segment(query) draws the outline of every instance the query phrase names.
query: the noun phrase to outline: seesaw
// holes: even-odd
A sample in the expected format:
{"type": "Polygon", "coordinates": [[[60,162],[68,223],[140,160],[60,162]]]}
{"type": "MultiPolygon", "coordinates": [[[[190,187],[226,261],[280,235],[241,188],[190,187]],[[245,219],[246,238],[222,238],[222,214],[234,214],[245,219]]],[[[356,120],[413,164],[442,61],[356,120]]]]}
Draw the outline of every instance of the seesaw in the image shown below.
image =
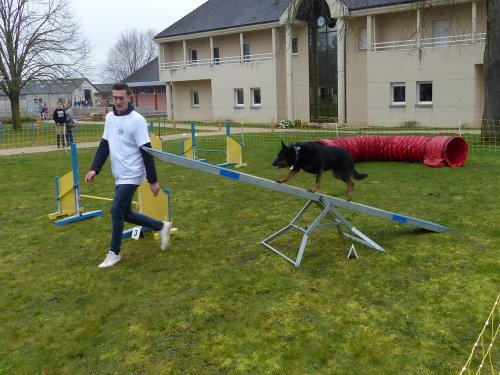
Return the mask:
{"type": "Polygon", "coordinates": [[[184,157],[195,160],[206,161],[206,159],[197,159],[197,152],[200,151],[211,153],[225,153],[226,157],[226,162],[218,165],[222,167],[233,166],[236,168],[240,168],[245,166],[248,164],[243,163],[242,150],[242,146],[231,137],[231,124],[229,120],[226,123],[226,150],[208,149],[199,148],[197,145],[196,138],[195,123],[191,121],[191,137],[182,141],[181,146],[181,153],[184,157]]]}
{"type": "Polygon", "coordinates": [[[363,244],[377,251],[384,251],[384,249],[354,226],[340,213],[338,209],[344,209],[416,227],[435,232],[443,232],[450,229],[446,226],[357,203],[352,202],[318,193],[313,193],[301,188],[289,185],[279,184],[274,181],[259,177],[237,172],[229,169],[199,161],[185,158],[180,156],[149,148],[143,148],[159,160],[206,173],[249,184],[306,199],[307,203],[289,224],[260,242],[266,247],[298,267],[301,262],[309,237],[314,230],[326,227],[335,227],[340,234],[350,239],[363,244]],[[291,229],[296,229],[304,233],[296,258],[292,260],[269,243],[291,229]],[[299,226],[297,223],[311,206],[316,206],[322,211],[309,226],[299,226]],[[328,223],[321,223],[324,218],[330,219],[328,223]],[[345,226],[350,233],[347,233],[343,226],[345,226]]]}

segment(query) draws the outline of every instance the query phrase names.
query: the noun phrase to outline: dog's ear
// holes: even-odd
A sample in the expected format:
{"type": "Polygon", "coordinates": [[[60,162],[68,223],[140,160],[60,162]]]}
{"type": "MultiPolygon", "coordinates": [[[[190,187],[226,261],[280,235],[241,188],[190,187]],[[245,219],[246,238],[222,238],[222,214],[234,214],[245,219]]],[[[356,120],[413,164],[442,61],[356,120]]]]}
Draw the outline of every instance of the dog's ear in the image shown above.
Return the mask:
{"type": "Polygon", "coordinates": [[[281,140],[282,149],[287,149],[287,148],[286,144],[282,141],[281,140]]]}

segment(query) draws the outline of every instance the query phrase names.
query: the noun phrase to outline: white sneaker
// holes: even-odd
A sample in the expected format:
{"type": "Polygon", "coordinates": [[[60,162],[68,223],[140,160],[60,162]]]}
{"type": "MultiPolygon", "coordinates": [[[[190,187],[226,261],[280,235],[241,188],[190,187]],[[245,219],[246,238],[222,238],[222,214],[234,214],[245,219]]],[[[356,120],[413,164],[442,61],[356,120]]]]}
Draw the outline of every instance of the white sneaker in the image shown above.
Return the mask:
{"type": "Polygon", "coordinates": [[[161,250],[166,250],[168,246],[170,238],[170,232],[172,227],[172,223],[170,222],[163,222],[163,228],[159,231],[160,237],[160,246],[161,250]]]}
{"type": "Polygon", "coordinates": [[[121,260],[121,256],[119,253],[118,255],[113,252],[114,251],[109,251],[105,259],[98,267],[99,268],[104,268],[113,266],[121,260]]]}

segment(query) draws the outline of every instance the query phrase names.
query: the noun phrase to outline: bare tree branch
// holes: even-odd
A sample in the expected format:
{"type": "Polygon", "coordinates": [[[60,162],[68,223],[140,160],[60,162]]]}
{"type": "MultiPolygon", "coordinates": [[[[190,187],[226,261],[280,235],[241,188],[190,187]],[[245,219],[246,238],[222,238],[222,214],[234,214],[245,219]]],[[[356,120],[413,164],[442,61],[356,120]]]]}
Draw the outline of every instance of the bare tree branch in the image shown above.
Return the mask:
{"type": "Polygon", "coordinates": [[[91,53],[88,41],[80,37],[81,33],[79,24],[75,22],[68,0],[0,0],[0,90],[4,91],[11,101],[14,128],[20,127],[19,98],[21,90],[32,80],[55,79],[64,79],[84,76],[91,67],[87,63],[91,53]]]}
{"type": "Polygon", "coordinates": [[[135,29],[121,33],[119,39],[108,52],[106,65],[101,73],[103,79],[107,82],[112,82],[121,81],[153,59],[158,56],[157,45],[153,38],[156,33],[153,29],[142,32],[135,29]]]}

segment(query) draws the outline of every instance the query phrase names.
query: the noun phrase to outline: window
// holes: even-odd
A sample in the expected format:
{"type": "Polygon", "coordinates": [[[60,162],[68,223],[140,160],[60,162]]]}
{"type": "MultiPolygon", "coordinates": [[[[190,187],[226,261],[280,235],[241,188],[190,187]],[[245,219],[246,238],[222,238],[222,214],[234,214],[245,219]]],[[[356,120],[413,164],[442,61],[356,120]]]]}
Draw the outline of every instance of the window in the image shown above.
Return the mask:
{"type": "Polygon", "coordinates": [[[391,83],[391,105],[400,106],[404,105],[406,104],[405,83],[391,83]]]}
{"type": "Polygon", "coordinates": [[[432,105],[433,97],[432,93],[433,89],[433,87],[432,82],[418,82],[417,85],[417,93],[418,103],[416,104],[427,105],[432,105]]]}
{"type": "Polygon", "coordinates": [[[199,92],[197,91],[191,91],[191,106],[194,107],[199,107],[199,92]]]}
{"type": "Polygon", "coordinates": [[[243,61],[249,61],[250,59],[250,44],[248,43],[244,43],[243,46],[243,61]]]}
{"type": "Polygon", "coordinates": [[[445,19],[446,20],[437,20],[433,21],[432,26],[433,47],[444,47],[448,46],[449,42],[449,20],[445,19]]]}
{"type": "Polygon", "coordinates": [[[243,89],[235,89],[234,92],[234,97],[235,107],[244,107],[244,98],[243,89]]]}
{"type": "Polygon", "coordinates": [[[296,38],[292,38],[292,54],[294,55],[298,55],[298,38],[294,37],[296,38]]]}
{"type": "Polygon", "coordinates": [[[213,64],[215,65],[219,65],[220,63],[220,51],[219,47],[214,47],[213,50],[213,64]]]}
{"type": "Polygon", "coordinates": [[[260,88],[253,88],[251,89],[252,107],[260,107],[261,105],[261,92],[260,88]]]}
{"type": "Polygon", "coordinates": [[[198,59],[197,58],[197,50],[195,49],[190,49],[190,63],[191,65],[195,65],[196,64],[198,59]]]}
{"type": "Polygon", "coordinates": [[[358,29],[358,42],[359,50],[362,51],[366,51],[367,49],[367,28],[362,28],[358,29]]]}

